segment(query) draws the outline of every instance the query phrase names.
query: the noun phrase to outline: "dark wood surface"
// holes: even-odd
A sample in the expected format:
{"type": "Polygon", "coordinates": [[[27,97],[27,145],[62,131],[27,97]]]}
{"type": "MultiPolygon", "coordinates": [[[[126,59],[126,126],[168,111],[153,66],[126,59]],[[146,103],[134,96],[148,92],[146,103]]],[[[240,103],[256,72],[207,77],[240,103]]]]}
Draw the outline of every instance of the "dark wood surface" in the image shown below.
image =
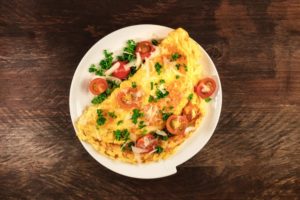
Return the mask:
{"type": "Polygon", "coordinates": [[[66,1],[0,0],[0,7],[0,199],[203,199],[299,199],[300,153],[300,1],[211,1],[181,1],[177,0],[159,1],[66,1]],[[184,27],[208,52],[214,61],[219,72],[223,88],[223,106],[220,121],[214,135],[201,152],[178,168],[178,173],[170,177],[153,180],[141,180],[125,177],[110,171],[99,164],[84,150],[77,138],[71,124],[68,106],[69,89],[72,77],[77,65],[84,54],[94,43],[107,34],[122,27],[144,23],[159,24],[175,28],[184,27]]]}

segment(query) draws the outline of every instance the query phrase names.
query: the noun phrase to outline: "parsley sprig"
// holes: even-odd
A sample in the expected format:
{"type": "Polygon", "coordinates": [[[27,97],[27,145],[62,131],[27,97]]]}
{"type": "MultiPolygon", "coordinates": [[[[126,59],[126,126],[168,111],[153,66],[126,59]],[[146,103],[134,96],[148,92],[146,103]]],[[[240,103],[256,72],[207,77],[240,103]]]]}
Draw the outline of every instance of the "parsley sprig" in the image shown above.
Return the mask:
{"type": "Polygon", "coordinates": [[[104,117],[101,109],[97,109],[97,113],[98,117],[97,120],[97,124],[100,126],[105,124],[106,120],[106,118],[104,117]]]}
{"type": "Polygon", "coordinates": [[[135,54],[136,44],[134,40],[128,40],[127,42],[127,46],[123,49],[123,53],[122,55],[117,57],[119,59],[117,60],[123,61],[127,61],[129,62],[136,58],[135,54]]]}

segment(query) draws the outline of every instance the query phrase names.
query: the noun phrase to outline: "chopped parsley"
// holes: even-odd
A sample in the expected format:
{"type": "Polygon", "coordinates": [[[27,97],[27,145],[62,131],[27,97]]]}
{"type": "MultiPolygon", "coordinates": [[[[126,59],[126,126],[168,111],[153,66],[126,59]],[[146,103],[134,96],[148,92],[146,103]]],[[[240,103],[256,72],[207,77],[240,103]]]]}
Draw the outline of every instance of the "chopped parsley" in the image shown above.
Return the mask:
{"type": "Polygon", "coordinates": [[[127,61],[129,62],[136,58],[135,53],[136,45],[135,41],[131,40],[128,40],[127,42],[127,46],[123,49],[123,53],[122,55],[117,57],[119,59],[117,60],[123,61],[127,61]]]}
{"type": "Polygon", "coordinates": [[[131,150],[131,147],[134,146],[134,142],[132,141],[128,143],[125,142],[125,143],[121,145],[121,149],[122,151],[131,150]]]}
{"type": "Polygon", "coordinates": [[[144,135],[146,135],[148,131],[146,130],[148,129],[143,129],[145,130],[142,130],[141,134],[144,135]]]}
{"type": "Polygon", "coordinates": [[[181,65],[180,64],[176,64],[175,66],[177,69],[178,71],[181,65]]]}
{"type": "Polygon", "coordinates": [[[148,101],[149,103],[154,102],[156,102],[157,101],[154,96],[150,95],[148,101]]]}
{"type": "Polygon", "coordinates": [[[131,85],[132,83],[132,88],[136,88],[137,86],[136,82],[132,82],[131,85]]]}
{"type": "Polygon", "coordinates": [[[167,113],[163,112],[162,113],[162,117],[163,121],[167,121],[167,119],[174,113],[169,113],[165,112],[167,113]]]}
{"type": "Polygon", "coordinates": [[[188,100],[192,100],[193,96],[192,92],[188,97],[188,100]]]}
{"type": "Polygon", "coordinates": [[[119,120],[117,123],[117,125],[119,125],[123,123],[123,120],[119,120]]]}
{"type": "Polygon", "coordinates": [[[206,103],[207,102],[210,102],[212,99],[209,97],[204,99],[206,103]]]}
{"type": "Polygon", "coordinates": [[[184,65],[184,68],[187,73],[188,69],[187,65],[184,65]]]}
{"type": "Polygon", "coordinates": [[[169,93],[166,89],[162,90],[157,89],[156,92],[156,98],[157,100],[162,98],[166,98],[164,97],[168,96],[169,93]]]}
{"type": "Polygon", "coordinates": [[[159,82],[161,84],[165,83],[165,80],[164,79],[160,79],[159,82]]]}
{"type": "Polygon", "coordinates": [[[105,59],[101,60],[100,63],[101,68],[107,70],[107,69],[111,68],[113,60],[113,53],[111,52],[106,51],[108,50],[104,50],[104,53],[105,59]]]}
{"type": "Polygon", "coordinates": [[[130,69],[130,71],[128,77],[129,77],[133,76],[136,72],[137,70],[136,66],[132,66],[130,69]]]}
{"type": "Polygon", "coordinates": [[[171,61],[176,61],[177,59],[181,57],[181,55],[177,53],[175,53],[171,55],[171,61]]]}
{"type": "Polygon", "coordinates": [[[139,109],[134,109],[133,112],[131,119],[134,124],[137,124],[137,120],[138,118],[143,116],[143,112],[142,114],[139,109]]]}
{"type": "Polygon", "coordinates": [[[126,142],[129,138],[130,133],[129,133],[128,129],[118,130],[120,129],[113,131],[114,135],[116,140],[120,141],[121,140],[125,140],[126,142]]]}
{"type": "Polygon", "coordinates": [[[108,112],[108,115],[112,118],[117,118],[117,115],[116,117],[115,112],[108,112]]]}
{"type": "Polygon", "coordinates": [[[144,124],[144,121],[140,121],[138,126],[139,128],[140,129],[141,129],[147,126],[144,124]]]}
{"type": "Polygon", "coordinates": [[[162,153],[163,152],[163,148],[160,146],[156,146],[156,153],[162,153]]]}
{"type": "Polygon", "coordinates": [[[153,90],[153,82],[151,82],[151,90],[153,90]]]}
{"type": "Polygon", "coordinates": [[[107,97],[107,95],[104,91],[104,93],[102,93],[97,96],[93,98],[91,102],[94,104],[99,104],[103,102],[107,97]]]}
{"type": "Polygon", "coordinates": [[[155,69],[158,74],[159,75],[160,75],[162,66],[160,63],[156,62],[155,67],[155,69]]]}
{"type": "Polygon", "coordinates": [[[158,45],[158,41],[154,39],[151,40],[151,41],[153,45],[157,46],[158,45]]]}
{"type": "Polygon", "coordinates": [[[104,117],[101,109],[97,109],[97,113],[98,117],[97,120],[97,124],[101,126],[101,125],[105,124],[106,120],[106,118],[104,117]]]}
{"type": "Polygon", "coordinates": [[[105,58],[100,61],[99,66],[97,66],[94,64],[92,64],[89,68],[89,72],[91,73],[95,73],[97,75],[102,76],[104,75],[104,71],[109,69],[110,68],[111,68],[113,60],[113,53],[110,52],[106,50],[104,50],[104,56],[105,58]]]}
{"type": "Polygon", "coordinates": [[[176,75],[175,78],[178,79],[181,77],[178,75],[176,75]]]}

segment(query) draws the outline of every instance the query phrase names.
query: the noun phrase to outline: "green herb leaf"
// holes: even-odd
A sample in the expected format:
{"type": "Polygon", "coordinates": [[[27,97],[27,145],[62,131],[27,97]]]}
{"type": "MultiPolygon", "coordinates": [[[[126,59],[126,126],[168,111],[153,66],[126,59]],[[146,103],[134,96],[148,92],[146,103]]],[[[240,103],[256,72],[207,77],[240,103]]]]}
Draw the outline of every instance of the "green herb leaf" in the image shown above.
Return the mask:
{"type": "Polygon", "coordinates": [[[138,126],[139,128],[140,129],[141,129],[147,126],[144,124],[144,121],[140,121],[138,126]]]}
{"type": "Polygon", "coordinates": [[[143,112],[142,114],[139,109],[134,109],[133,112],[131,119],[134,124],[137,124],[137,120],[138,118],[143,116],[143,112]]]}
{"type": "Polygon", "coordinates": [[[164,97],[168,96],[169,92],[165,89],[163,91],[158,89],[156,91],[156,98],[157,100],[162,98],[166,98],[164,97]]]}
{"type": "Polygon", "coordinates": [[[147,129],[143,129],[145,130],[142,130],[141,134],[144,135],[146,135],[148,133],[147,129]]]}
{"type": "Polygon", "coordinates": [[[180,64],[176,64],[175,66],[177,69],[178,71],[181,65],[180,64]]]}
{"type": "Polygon", "coordinates": [[[99,104],[103,102],[107,97],[106,93],[104,93],[106,92],[102,93],[97,96],[93,98],[91,102],[94,104],[99,104]]]}
{"type": "Polygon", "coordinates": [[[111,68],[113,60],[113,53],[110,52],[106,50],[104,50],[104,54],[105,58],[104,59],[100,61],[100,67],[105,70],[109,70],[107,69],[111,68]]]}
{"type": "Polygon", "coordinates": [[[187,73],[188,69],[187,65],[184,65],[184,68],[187,73]]]}
{"type": "Polygon", "coordinates": [[[112,118],[117,118],[117,115],[116,117],[115,112],[108,112],[108,115],[112,118]]]}
{"type": "Polygon", "coordinates": [[[128,143],[125,142],[125,143],[121,145],[121,150],[124,151],[129,150],[129,151],[133,149],[130,147],[134,146],[134,142],[132,141],[128,143]]]}
{"type": "Polygon", "coordinates": [[[135,41],[131,40],[128,40],[127,42],[127,46],[123,49],[123,53],[122,55],[117,57],[119,59],[117,60],[123,61],[127,61],[129,62],[136,58],[135,53],[136,45],[135,41]]]}
{"type": "Polygon", "coordinates": [[[177,74],[175,78],[178,79],[179,79],[180,76],[178,75],[177,74]]]}
{"type": "Polygon", "coordinates": [[[132,77],[137,71],[137,68],[134,66],[130,68],[130,71],[128,77],[132,77]]]}
{"type": "Polygon", "coordinates": [[[161,79],[159,81],[160,85],[161,84],[165,83],[165,80],[161,79]]]}
{"type": "Polygon", "coordinates": [[[137,86],[136,82],[132,82],[132,88],[136,88],[137,86]]]}
{"type": "Polygon", "coordinates": [[[116,140],[120,141],[121,140],[125,140],[126,142],[129,138],[130,133],[129,133],[128,129],[118,130],[120,129],[113,131],[114,135],[116,140]]]}
{"type": "Polygon", "coordinates": [[[154,96],[150,95],[148,101],[149,103],[154,102],[156,102],[157,101],[154,96]]]}
{"type": "Polygon", "coordinates": [[[160,63],[156,62],[155,67],[155,69],[158,74],[159,75],[160,75],[162,66],[160,63]]]}
{"type": "Polygon", "coordinates": [[[210,102],[212,99],[209,97],[204,99],[206,103],[207,102],[210,102]]]}
{"type": "Polygon", "coordinates": [[[193,93],[192,93],[188,96],[188,100],[192,100],[193,96],[193,93]]]}
{"type": "Polygon", "coordinates": [[[181,55],[177,53],[175,53],[171,55],[171,61],[176,61],[177,59],[181,57],[181,55]]]}
{"type": "Polygon", "coordinates": [[[119,125],[123,123],[123,120],[119,120],[117,123],[117,125],[119,125]]]}
{"type": "Polygon", "coordinates": [[[151,82],[151,90],[153,90],[153,82],[151,82]]]}
{"type": "Polygon", "coordinates": [[[163,112],[162,113],[162,117],[163,121],[165,121],[174,113],[169,113],[165,112],[167,113],[163,112]]]}
{"type": "Polygon", "coordinates": [[[154,39],[151,40],[151,41],[153,45],[157,46],[158,45],[158,41],[154,39]]]}
{"type": "Polygon", "coordinates": [[[160,146],[156,146],[156,153],[162,153],[163,152],[163,148],[160,146]]]}
{"type": "Polygon", "coordinates": [[[97,109],[97,113],[98,117],[97,120],[97,124],[100,126],[104,124],[105,124],[106,120],[107,119],[103,116],[102,111],[101,109],[97,109]]]}

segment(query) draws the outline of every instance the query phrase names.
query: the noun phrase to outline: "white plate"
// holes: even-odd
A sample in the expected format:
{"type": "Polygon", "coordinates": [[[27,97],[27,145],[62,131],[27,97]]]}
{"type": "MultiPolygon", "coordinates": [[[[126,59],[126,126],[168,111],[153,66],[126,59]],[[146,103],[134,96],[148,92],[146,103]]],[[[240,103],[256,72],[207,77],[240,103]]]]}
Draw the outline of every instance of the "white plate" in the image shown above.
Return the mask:
{"type": "MultiPolygon", "coordinates": [[[[206,75],[214,77],[217,82],[218,87],[215,96],[212,101],[207,104],[208,110],[200,126],[195,133],[184,142],[176,153],[165,160],[153,163],[136,165],[129,164],[111,159],[97,152],[88,143],[81,141],[82,144],[89,154],[101,164],[114,172],[130,177],[146,179],[164,177],[176,173],[176,167],[192,157],[204,147],[212,135],[217,125],[221,111],[222,97],[221,85],[217,71],[213,62],[203,48],[199,45],[200,50],[203,55],[201,62],[205,70],[206,75]]],[[[85,107],[89,105],[92,98],[88,91],[88,84],[93,76],[88,71],[89,66],[93,63],[98,63],[103,57],[102,53],[105,48],[113,52],[118,52],[123,48],[127,40],[133,39],[138,41],[153,38],[164,38],[172,29],[167,27],[156,25],[136,25],[123,28],[113,32],[101,39],[93,46],[89,50],[82,59],[76,70],[71,84],[69,102],[71,119],[76,132],[75,123],[85,107]]]]}

